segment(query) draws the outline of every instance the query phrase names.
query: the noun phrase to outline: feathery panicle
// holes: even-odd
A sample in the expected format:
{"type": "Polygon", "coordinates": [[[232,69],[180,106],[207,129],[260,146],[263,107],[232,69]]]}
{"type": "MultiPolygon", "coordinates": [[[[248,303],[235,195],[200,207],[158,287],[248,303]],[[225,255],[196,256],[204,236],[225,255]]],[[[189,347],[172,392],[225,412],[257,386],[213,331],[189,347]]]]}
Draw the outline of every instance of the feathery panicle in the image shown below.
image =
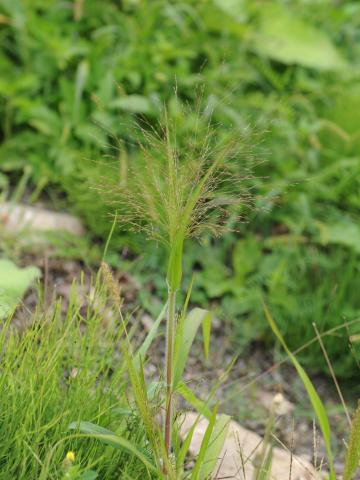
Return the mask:
{"type": "Polygon", "coordinates": [[[240,139],[219,138],[216,130],[209,120],[205,127],[203,122],[196,122],[190,135],[177,135],[177,121],[179,116],[190,114],[185,110],[178,112],[177,120],[170,120],[164,108],[162,119],[157,127],[146,125],[146,128],[139,126],[138,156],[127,162],[126,182],[121,182],[106,192],[111,199],[110,203],[119,213],[119,221],[125,228],[136,231],[144,231],[148,237],[167,246],[169,254],[168,281],[177,290],[181,279],[181,263],[184,240],[188,237],[200,237],[205,230],[218,237],[227,227],[229,215],[237,204],[237,216],[240,209],[251,204],[251,196],[245,182],[251,178],[251,166],[244,169],[239,163],[244,157],[244,146],[240,139]],[[246,174],[240,175],[241,170],[246,174]]]}
{"type": "Polygon", "coordinates": [[[227,140],[217,139],[216,131],[209,123],[206,130],[200,139],[196,131],[180,145],[178,140],[175,122],[169,120],[165,111],[158,129],[153,128],[149,129],[139,128],[140,136],[138,143],[140,153],[135,162],[129,162],[127,173],[127,182],[117,186],[111,191],[112,203],[120,210],[120,222],[127,228],[144,231],[148,237],[156,240],[170,247],[178,237],[198,237],[206,230],[217,237],[225,229],[229,211],[234,204],[249,205],[251,198],[250,192],[245,186],[245,181],[250,178],[251,173],[247,170],[243,176],[238,175],[239,165],[234,165],[241,160],[243,147],[238,140],[227,140]]]}

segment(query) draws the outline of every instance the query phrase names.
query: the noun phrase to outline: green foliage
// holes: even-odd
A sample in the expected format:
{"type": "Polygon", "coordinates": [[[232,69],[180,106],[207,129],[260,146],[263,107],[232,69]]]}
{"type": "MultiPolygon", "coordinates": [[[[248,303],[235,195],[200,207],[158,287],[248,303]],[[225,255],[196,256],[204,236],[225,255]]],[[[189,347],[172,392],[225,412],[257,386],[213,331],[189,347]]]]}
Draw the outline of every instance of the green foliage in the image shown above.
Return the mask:
{"type": "MultiPolygon", "coordinates": [[[[87,0],[83,4],[40,0],[30,2],[0,0],[1,29],[0,78],[0,188],[8,192],[15,180],[32,184],[37,197],[42,190],[53,198],[64,193],[73,209],[81,215],[94,235],[105,237],[110,229],[109,208],[96,190],[88,187],[100,183],[111,188],[126,180],[126,165],[144,160],[136,144],[139,128],[151,129],[160,118],[163,102],[167,104],[170,119],[177,120],[184,104],[190,105],[190,113],[178,122],[179,142],[183,144],[196,127],[203,135],[210,118],[196,113],[213,111],[213,124],[220,139],[243,136],[245,145],[252,145],[252,155],[268,160],[258,167],[254,191],[257,209],[252,222],[246,225],[233,224],[239,235],[230,235],[219,245],[205,240],[206,254],[201,254],[195,245],[184,269],[185,276],[196,267],[199,272],[194,298],[205,306],[209,299],[219,304],[219,316],[233,319],[235,330],[242,345],[267,336],[258,297],[264,291],[291,350],[298,347],[313,336],[312,321],[323,331],[360,314],[359,298],[355,294],[359,280],[360,140],[358,127],[360,123],[359,58],[359,2],[316,2],[275,0],[269,1],[230,0],[168,2],[164,0],[124,2],[87,0]],[[178,101],[172,100],[175,83],[178,101]]],[[[339,375],[354,376],[358,369],[347,348],[347,337],[329,339],[326,346],[339,375]]],[[[153,252],[142,264],[141,281],[151,280],[162,294],[163,281],[153,252]]],[[[135,253],[144,252],[144,243],[128,234],[116,234],[113,245],[129,247],[135,253]]],[[[310,367],[322,370],[318,352],[308,350],[301,359],[310,367]]]]}
{"type": "Polygon", "coordinates": [[[303,20],[298,18],[293,14],[289,13],[285,6],[272,4],[268,5],[264,5],[261,10],[259,30],[255,38],[255,43],[256,47],[263,55],[287,65],[296,64],[317,69],[337,69],[345,67],[345,62],[339,53],[334,47],[326,34],[303,20]]]}
{"type": "Polygon", "coordinates": [[[5,259],[0,259],[0,319],[4,319],[9,316],[21,300],[24,294],[36,278],[40,277],[40,271],[35,267],[29,267],[22,269],[18,268],[13,262],[5,259]]]}
{"type": "Polygon", "coordinates": [[[47,313],[37,313],[22,333],[7,319],[2,326],[0,335],[1,367],[0,392],[2,402],[1,415],[0,478],[4,480],[11,478],[24,479],[63,479],[63,463],[69,450],[75,452],[76,461],[71,468],[77,480],[89,478],[90,470],[96,471],[101,478],[116,479],[122,474],[133,478],[144,477],[146,469],[133,453],[126,449],[109,451],[97,442],[85,440],[68,434],[69,422],[86,418],[99,425],[123,427],[125,440],[140,449],[146,448],[144,432],[138,417],[129,409],[125,394],[126,382],[124,375],[124,365],[119,358],[117,348],[123,332],[118,323],[115,310],[105,322],[103,292],[97,291],[89,300],[88,307],[84,308],[75,288],[64,319],[61,303],[54,303],[47,313]]]}
{"type": "MultiPolygon", "coordinates": [[[[220,305],[216,309],[218,315],[234,319],[239,346],[243,348],[251,341],[270,341],[261,314],[261,297],[265,295],[291,350],[295,350],[314,337],[313,322],[324,332],[345,322],[359,318],[360,304],[357,292],[360,287],[360,278],[358,274],[358,255],[354,250],[347,251],[340,245],[323,247],[307,241],[306,237],[289,234],[280,234],[265,238],[249,235],[241,240],[234,241],[235,247],[225,245],[221,248],[210,246],[204,247],[205,254],[201,254],[197,246],[192,247],[189,261],[200,270],[196,276],[196,287],[193,293],[195,301],[204,305],[207,298],[220,305]],[[227,269],[222,266],[227,261],[227,269]]],[[[343,329],[335,336],[329,336],[323,339],[337,375],[348,377],[356,375],[358,370],[354,353],[358,358],[360,353],[359,344],[353,344],[353,354],[349,349],[349,335],[360,333],[360,322],[356,322],[348,329],[343,329]]],[[[313,346],[301,354],[301,361],[309,368],[316,370],[327,370],[318,346],[313,346]]]]}

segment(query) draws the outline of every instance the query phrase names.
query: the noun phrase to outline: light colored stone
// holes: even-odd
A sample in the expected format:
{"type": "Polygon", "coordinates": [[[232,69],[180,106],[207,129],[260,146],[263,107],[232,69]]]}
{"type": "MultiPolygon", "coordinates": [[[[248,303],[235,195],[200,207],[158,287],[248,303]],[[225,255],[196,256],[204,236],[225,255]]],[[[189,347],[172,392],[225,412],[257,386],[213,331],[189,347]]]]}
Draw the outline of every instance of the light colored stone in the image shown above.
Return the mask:
{"type": "MultiPolygon", "coordinates": [[[[253,462],[256,457],[256,455],[260,453],[263,446],[262,441],[262,437],[255,433],[244,428],[235,421],[231,421],[228,433],[218,464],[217,474],[214,478],[223,478],[239,480],[253,480],[254,471],[253,462]]],[[[294,455],[282,448],[276,447],[273,450],[271,474],[269,478],[273,480],[317,480],[321,478],[310,463],[306,460],[294,455]]],[[[190,453],[195,456],[198,454],[202,440],[208,424],[207,420],[202,418],[199,422],[194,432],[190,447],[190,453]]],[[[189,412],[184,417],[181,429],[181,434],[183,439],[198,417],[197,413],[189,412]]]]}
{"type": "Polygon", "coordinates": [[[4,203],[0,204],[0,224],[6,229],[11,232],[18,232],[22,230],[27,229],[34,231],[65,231],[74,235],[84,235],[84,228],[80,221],[74,216],[64,213],[60,213],[38,207],[30,206],[19,204],[14,205],[5,201],[4,203]]]}
{"type": "Polygon", "coordinates": [[[290,402],[281,394],[273,394],[269,392],[259,390],[256,395],[256,396],[259,401],[266,409],[270,411],[274,408],[276,414],[281,416],[286,415],[290,413],[294,410],[294,405],[290,402]]]}
{"type": "Polygon", "coordinates": [[[141,322],[147,332],[149,332],[153,326],[154,325],[154,321],[152,317],[150,315],[146,314],[144,314],[140,319],[141,322]]]}

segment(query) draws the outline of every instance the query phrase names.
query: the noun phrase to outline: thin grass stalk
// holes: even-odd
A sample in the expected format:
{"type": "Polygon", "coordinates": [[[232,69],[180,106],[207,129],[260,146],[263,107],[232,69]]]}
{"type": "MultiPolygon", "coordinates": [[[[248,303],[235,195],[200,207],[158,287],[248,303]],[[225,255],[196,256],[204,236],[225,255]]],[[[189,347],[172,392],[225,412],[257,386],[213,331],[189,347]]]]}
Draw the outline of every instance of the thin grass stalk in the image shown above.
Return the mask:
{"type": "Polygon", "coordinates": [[[350,428],[352,424],[350,415],[345,401],[339,384],[337,379],[332,365],[328,355],[323,341],[320,335],[317,327],[315,322],[313,322],[313,327],[316,333],[317,338],[327,364],[335,386],[341,402],[350,428]]]}
{"type": "Polygon", "coordinates": [[[177,290],[168,289],[168,314],[166,336],[166,370],[165,374],[166,382],[165,418],[164,423],[164,438],[166,454],[169,460],[171,452],[172,422],[173,424],[173,372],[174,348],[174,344],[176,325],[176,298],[177,290]]]}

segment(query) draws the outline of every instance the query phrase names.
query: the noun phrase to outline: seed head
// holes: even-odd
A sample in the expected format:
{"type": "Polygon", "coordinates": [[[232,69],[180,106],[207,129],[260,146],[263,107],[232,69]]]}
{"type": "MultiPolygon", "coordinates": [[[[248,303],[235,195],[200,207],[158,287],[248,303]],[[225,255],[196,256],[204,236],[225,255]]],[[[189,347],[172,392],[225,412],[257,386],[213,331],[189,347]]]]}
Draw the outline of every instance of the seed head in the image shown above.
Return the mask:
{"type": "Polygon", "coordinates": [[[157,129],[146,130],[140,127],[140,136],[138,140],[139,154],[127,168],[127,182],[118,186],[111,192],[113,205],[119,209],[119,220],[122,225],[136,231],[144,231],[148,237],[156,240],[170,247],[179,237],[200,237],[205,230],[216,236],[220,235],[226,228],[230,210],[235,205],[248,206],[251,198],[246,182],[250,176],[249,169],[241,168],[240,163],[243,158],[244,149],[237,138],[228,140],[217,139],[216,129],[209,124],[203,136],[199,138],[196,131],[188,139],[179,139],[175,123],[169,120],[165,110],[163,118],[157,129]]]}
{"type": "MultiPolygon", "coordinates": [[[[195,125],[192,132],[178,134],[177,125],[179,118],[170,121],[165,108],[158,127],[139,128],[137,156],[127,160],[126,182],[122,181],[107,193],[111,198],[110,202],[118,212],[118,220],[125,229],[145,232],[148,238],[153,239],[166,246],[169,252],[169,270],[177,270],[176,278],[169,281],[178,284],[181,277],[181,261],[184,240],[188,237],[200,238],[205,231],[214,236],[218,236],[229,227],[229,216],[235,214],[240,219],[239,212],[251,203],[251,197],[247,182],[251,176],[251,162],[246,154],[246,169],[243,162],[245,149],[240,139],[233,135],[228,138],[220,137],[210,120],[205,127],[195,125]]],[[[185,109],[182,113],[182,122],[187,114],[185,109]]]]}

